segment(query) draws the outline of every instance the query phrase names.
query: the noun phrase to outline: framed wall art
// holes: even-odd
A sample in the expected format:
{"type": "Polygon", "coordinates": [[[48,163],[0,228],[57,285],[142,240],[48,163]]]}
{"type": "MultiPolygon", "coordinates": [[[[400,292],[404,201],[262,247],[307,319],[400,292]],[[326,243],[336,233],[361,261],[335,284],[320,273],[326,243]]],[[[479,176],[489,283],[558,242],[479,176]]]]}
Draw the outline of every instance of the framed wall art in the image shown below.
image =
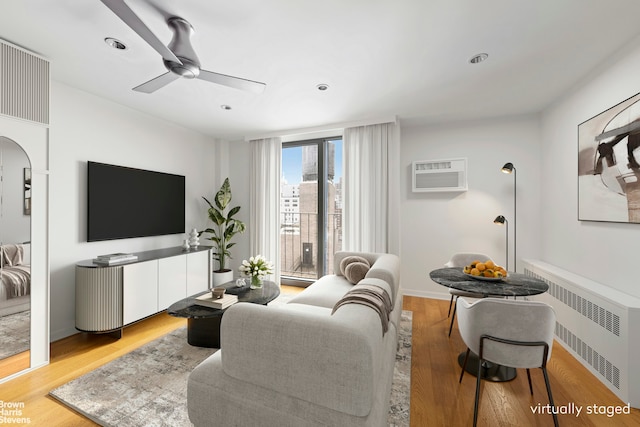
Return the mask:
{"type": "Polygon", "coordinates": [[[640,150],[636,150],[640,147],[640,94],[637,94],[578,125],[578,219],[582,221],[595,221],[640,223],[640,150]]]}
{"type": "Polygon", "coordinates": [[[23,185],[24,197],[23,214],[26,215],[31,215],[31,168],[24,168],[23,177],[23,185]]]}

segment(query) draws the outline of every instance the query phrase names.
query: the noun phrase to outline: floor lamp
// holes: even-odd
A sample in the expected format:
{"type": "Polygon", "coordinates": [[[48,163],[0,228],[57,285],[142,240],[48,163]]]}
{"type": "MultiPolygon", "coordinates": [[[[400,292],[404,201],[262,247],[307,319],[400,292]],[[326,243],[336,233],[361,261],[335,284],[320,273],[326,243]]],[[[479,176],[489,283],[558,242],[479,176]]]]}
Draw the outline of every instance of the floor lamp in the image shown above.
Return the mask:
{"type": "Polygon", "coordinates": [[[506,248],[505,252],[506,262],[506,267],[507,273],[509,270],[509,261],[508,240],[508,222],[507,220],[504,216],[500,215],[494,219],[494,223],[497,224],[505,225],[506,236],[505,241],[506,248]]]}
{"type": "Polygon", "coordinates": [[[503,173],[513,174],[514,180],[514,186],[513,188],[514,192],[513,203],[514,201],[513,219],[513,223],[514,229],[513,233],[514,243],[513,245],[514,249],[514,272],[517,272],[517,257],[516,253],[517,249],[516,238],[516,205],[517,205],[516,200],[516,169],[512,162],[508,162],[501,169],[503,173]]]}

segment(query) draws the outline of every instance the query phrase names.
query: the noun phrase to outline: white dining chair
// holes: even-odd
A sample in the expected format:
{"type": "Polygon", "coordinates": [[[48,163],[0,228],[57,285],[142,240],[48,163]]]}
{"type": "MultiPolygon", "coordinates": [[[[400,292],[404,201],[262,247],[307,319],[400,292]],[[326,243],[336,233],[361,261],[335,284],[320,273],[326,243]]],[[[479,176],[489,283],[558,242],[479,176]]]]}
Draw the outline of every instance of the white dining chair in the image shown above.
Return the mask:
{"type": "MultiPolygon", "coordinates": [[[[455,253],[448,262],[443,265],[446,267],[459,267],[461,268],[470,264],[474,261],[480,261],[484,262],[491,259],[489,256],[481,253],[476,253],[466,252],[464,253],[455,253]]],[[[453,325],[455,320],[456,312],[456,307],[454,304],[454,300],[461,296],[469,298],[483,298],[483,295],[463,291],[451,288],[448,289],[451,296],[448,314],[451,318],[449,330],[449,337],[451,334],[453,325]],[[453,305],[453,316],[451,316],[451,311],[453,305]]]]}
{"type": "MultiPolygon", "coordinates": [[[[456,304],[458,308],[458,324],[461,337],[467,346],[467,350],[460,378],[461,383],[470,351],[478,355],[478,371],[475,397],[473,426],[476,426],[477,422],[483,363],[487,362],[517,368],[526,368],[530,391],[533,396],[533,390],[529,368],[542,368],[546,389],[551,407],[555,409],[546,366],[551,356],[556,318],[555,310],[548,304],[541,302],[485,298],[471,303],[463,298],[458,298],[456,304]]],[[[557,414],[553,411],[554,426],[558,426],[557,414]]]]}

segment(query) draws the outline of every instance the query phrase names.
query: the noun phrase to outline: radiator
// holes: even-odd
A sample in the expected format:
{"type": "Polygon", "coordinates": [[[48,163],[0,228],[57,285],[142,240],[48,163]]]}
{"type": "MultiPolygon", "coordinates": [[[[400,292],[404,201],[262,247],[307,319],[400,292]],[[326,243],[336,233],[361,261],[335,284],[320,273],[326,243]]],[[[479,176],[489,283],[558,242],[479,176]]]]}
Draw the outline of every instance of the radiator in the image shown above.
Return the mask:
{"type": "Polygon", "coordinates": [[[535,260],[524,260],[524,274],[543,280],[550,286],[548,292],[531,298],[539,301],[543,301],[554,307],[557,315],[557,320],[555,332],[556,340],[625,403],[629,403],[636,408],[640,408],[640,298],[629,295],[544,262],[535,260]]]}

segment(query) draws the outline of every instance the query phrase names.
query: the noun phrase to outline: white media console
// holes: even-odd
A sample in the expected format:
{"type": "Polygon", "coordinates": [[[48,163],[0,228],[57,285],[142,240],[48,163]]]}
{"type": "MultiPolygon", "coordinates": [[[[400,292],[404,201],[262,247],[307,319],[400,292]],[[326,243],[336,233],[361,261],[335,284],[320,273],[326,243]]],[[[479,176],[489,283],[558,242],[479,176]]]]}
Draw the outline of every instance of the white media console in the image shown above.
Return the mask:
{"type": "Polygon", "coordinates": [[[96,265],[92,260],[86,260],[76,264],[76,329],[84,332],[101,333],[112,333],[120,338],[124,326],[162,311],[178,300],[210,288],[211,278],[211,247],[201,246],[186,250],[181,247],[176,247],[135,253],[138,260],[111,266],[96,265]]]}

